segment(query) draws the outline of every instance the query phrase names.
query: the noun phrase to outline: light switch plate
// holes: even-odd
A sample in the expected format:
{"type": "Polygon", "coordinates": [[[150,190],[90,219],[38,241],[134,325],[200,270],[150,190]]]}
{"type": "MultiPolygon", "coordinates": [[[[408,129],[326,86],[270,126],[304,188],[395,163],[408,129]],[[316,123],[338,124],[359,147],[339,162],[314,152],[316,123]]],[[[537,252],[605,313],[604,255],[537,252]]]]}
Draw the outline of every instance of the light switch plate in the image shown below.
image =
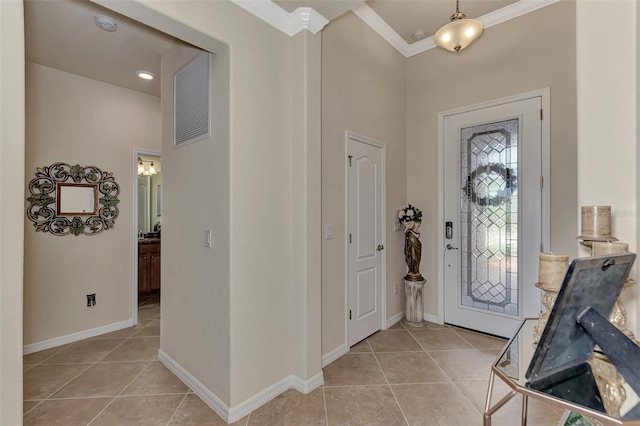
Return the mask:
{"type": "Polygon", "coordinates": [[[206,230],[205,231],[205,247],[207,248],[211,248],[211,231],[212,230],[208,229],[206,230]]]}
{"type": "Polygon", "coordinates": [[[400,223],[397,221],[395,221],[394,224],[394,230],[395,232],[399,232],[401,228],[400,223]]]}
{"type": "Polygon", "coordinates": [[[326,240],[328,240],[332,239],[332,225],[326,225],[325,232],[325,236],[326,240]]]}

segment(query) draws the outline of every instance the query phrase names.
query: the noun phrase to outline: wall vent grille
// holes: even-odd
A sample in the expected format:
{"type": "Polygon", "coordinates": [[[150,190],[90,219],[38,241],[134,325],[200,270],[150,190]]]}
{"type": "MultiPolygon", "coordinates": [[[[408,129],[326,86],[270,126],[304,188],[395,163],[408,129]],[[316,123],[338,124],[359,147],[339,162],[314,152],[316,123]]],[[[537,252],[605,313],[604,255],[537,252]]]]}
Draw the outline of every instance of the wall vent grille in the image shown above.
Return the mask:
{"type": "Polygon", "coordinates": [[[210,54],[204,51],[192,61],[174,75],[174,146],[178,146],[210,137],[210,54]]]}

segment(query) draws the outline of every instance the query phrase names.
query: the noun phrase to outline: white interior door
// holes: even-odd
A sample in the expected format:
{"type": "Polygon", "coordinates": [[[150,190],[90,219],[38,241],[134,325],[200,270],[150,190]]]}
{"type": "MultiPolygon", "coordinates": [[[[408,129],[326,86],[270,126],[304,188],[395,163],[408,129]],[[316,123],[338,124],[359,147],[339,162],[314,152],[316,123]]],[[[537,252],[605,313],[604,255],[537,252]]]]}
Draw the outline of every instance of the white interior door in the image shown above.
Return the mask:
{"type": "Polygon", "coordinates": [[[352,345],[381,329],[383,317],[383,302],[382,291],[383,287],[384,227],[383,212],[384,198],[383,191],[384,173],[383,148],[349,137],[347,142],[348,146],[347,184],[348,250],[347,280],[348,328],[348,345],[352,345]]]}
{"type": "Polygon", "coordinates": [[[444,205],[445,231],[442,237],[442,247],[444,251],[445,322],[464,327],[505,337],[511,336],[524,317],[538,317],[540,310],[539,290],[533,285],[537,282],[538,257],[543,241],[542,215],[543,195],[541,96],[446,116],[443,124],[444,154],[444,205]]]}
{"type": "Polygon", "coordinates": [[[149,212],[150,188],[150,180],[149,176],[138,176],[138,232],[141,231],[144,233],[150,232],[150,227],[149,220],[150,216],[149,212]]]}

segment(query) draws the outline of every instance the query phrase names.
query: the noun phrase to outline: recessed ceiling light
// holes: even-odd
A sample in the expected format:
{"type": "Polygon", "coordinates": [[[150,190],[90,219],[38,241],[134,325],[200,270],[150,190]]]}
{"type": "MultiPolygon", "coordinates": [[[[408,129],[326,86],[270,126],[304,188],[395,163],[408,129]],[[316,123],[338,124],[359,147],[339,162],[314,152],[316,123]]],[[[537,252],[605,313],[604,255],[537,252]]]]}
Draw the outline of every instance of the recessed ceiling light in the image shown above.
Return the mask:
{"type": "Polygon", "coordinates": [[[113,19],[107,16],[101,15],[96,15],[95,18],[96,25],[101,29],[105,31],[112,32],[116,32],[118,23],[113,19]]]}
{"type": "Polygon", "coordinates": [[[154,74],[148,71],[144,71],[142,70],[137,72],[138,77],[145,80],[153,80],[154,78],[154,74]]]}

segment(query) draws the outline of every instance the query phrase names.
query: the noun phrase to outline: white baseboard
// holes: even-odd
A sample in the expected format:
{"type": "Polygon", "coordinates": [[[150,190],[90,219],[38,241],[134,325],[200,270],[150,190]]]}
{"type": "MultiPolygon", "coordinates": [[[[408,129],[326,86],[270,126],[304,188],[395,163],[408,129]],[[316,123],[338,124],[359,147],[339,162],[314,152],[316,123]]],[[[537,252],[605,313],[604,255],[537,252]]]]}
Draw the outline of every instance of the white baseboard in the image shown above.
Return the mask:
{"type": "Polygon", "coordinates": [[[133,326],[133,319],[127,320],[98,327],[42,341],[26,345],[23,348],[23,353],[24,355],[74,342],[107,333],[133,326]]]}
{"type": "Polygon", "coordinates": [[[349,348],[346,343],[336,348],[330,352],[322,356],[322,366],[323,368],[330,364],[334,361],[341,357],[349,352],[349,348]]]}
{"type": "Polygon", "coordinates": [[[323,375],[322,371],[307,381],[296,376],[291,375],[274,384],[234,407],[230,408],[219,398],[209,390],[200,382],[181,366],[160,349],[158,355],[159,361],[175,374],[188,386],[211,408],[224,420],[230,423],[234,423],[289,389],[293,388],[302,393],[308,394],[323,384],[323,375]]]}
{"type": "Polygon", "coordinates": [[[164,352],[161,350],[158,351],[158,360],[178,377],[213,410],[224,420],[231,423],[237,420],[229,421],[230,412],[230,408],[219,398],[208,389],[179,364],[164,352]]]}
{"type": "Polygon", "coordinates": [[[425,313],[423,317],[425,321],[426,321],[437,324],[443,324],[437,315],[433,315],[427,314],[425,313]]]}
{"type": "Polygon", "coordinates": [[[387,319],[386,326],[387,329],[391,327],[403,319],[405,315],[404,311],[401,312],[387,319]]]}

